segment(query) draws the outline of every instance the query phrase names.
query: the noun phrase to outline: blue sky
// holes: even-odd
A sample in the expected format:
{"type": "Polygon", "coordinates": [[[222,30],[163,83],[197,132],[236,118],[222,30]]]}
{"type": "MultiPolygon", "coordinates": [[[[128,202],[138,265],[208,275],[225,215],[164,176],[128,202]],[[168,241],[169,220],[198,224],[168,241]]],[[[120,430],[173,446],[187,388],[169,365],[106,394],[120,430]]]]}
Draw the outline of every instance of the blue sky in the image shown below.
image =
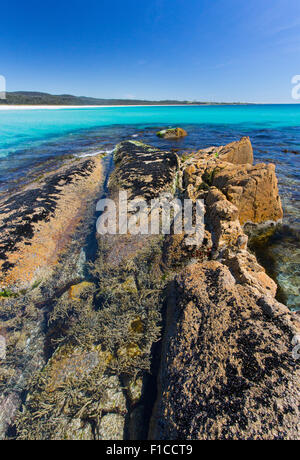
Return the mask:
{"type": "Polygon", "coordinates": [[[68,93],[78,95],[119,98],[171,99],[218,101],[291,102],[291,78],[300,73],[300,0],[109,0],[61,1],[38,0],[12,1],[1,4],[0,35],[0,73],[6,77],[8,91],[21,90],[47,91],[55,94],[68,93]]]}

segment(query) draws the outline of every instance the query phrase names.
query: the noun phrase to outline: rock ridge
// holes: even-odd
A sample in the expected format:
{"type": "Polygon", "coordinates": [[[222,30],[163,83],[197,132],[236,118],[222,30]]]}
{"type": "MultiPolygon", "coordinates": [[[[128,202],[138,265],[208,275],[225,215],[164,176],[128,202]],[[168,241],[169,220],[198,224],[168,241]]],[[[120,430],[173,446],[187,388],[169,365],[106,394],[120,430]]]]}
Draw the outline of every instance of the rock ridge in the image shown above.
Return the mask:
{"type": "Polygon", "coordinates": [[[186,195],[192,199],[204,199],[206,207],[206,228],[211,235],[213,260],[205,261],[196,260],[176,277],[176,289],[175,300],[168,305],[169,326],[165,333],[158,389],[158,398],[153,415],[149,437],[153,439],[212,439],[216,440],[247,439],[299,439],[300,431],[299,415],[300,381],[300,362],[293,357],[293,349],[300,331],[300,323],[297,317],[285,306],[275,300],[277,287],[247,248],[248,238],[242,226],[250,220],[258,224],[267,224],[271,221],[279,222],[283,215],[273,165],[251,165],[253,153],[249,139],[243,139],[224,148],[210,148],[193,155],[182,164],[182,174],[186,195]]]}

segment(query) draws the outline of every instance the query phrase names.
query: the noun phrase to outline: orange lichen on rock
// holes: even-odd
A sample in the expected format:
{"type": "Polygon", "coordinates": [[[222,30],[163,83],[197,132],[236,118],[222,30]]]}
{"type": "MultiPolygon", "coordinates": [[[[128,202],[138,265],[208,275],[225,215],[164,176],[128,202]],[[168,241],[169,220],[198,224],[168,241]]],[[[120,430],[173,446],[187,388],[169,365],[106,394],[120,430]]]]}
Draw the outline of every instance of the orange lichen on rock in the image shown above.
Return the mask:
{"type": "Polygon", "coordinates": [[[92,288],[94,286],[93,283],[87,282],[85,281],[81,283],[76,285],[71,286],[69,290],[69,298],[75,301],[79,301],[81,299],[81,295],[85,292],[92,288]]]}
{"type": "Polygon", "coordinates": [[[253,150],[249,137],[243,137],[240,141],[234,142],[223,147],[213,147],[198,151],[195,157],[188,159],[184,164],[183,176],[184,184],[191,199],[203,198],[203,190],[216,186],[238,210],[238,215],[241,225],[248,223],[261,224],[280,221],[283,217],[283,211],[278,189],[278,184],[274,164],[257,164],[253,166],[253,150]]]}
{"type": "Polygon", "coordinates": [[[247,222],[251,222],[260,224],[269,221],[276,221],[281,220],[283,216],[283,212],[278,190],[278,185],[275,170],[275,165],[271,164],[258,164],[254,166],[246,165],[233,166],[235,165],[229,165],[224,169],[216,171],[214,176],[213,185],[221,189],[232,203],[239,209],[239,218],[242,225],[247,222]]]}
{"type": "Polygon", "coordinates": [[[100,189],[102,178],[102,166],[101,159],[96,157],[65,165],[58,170],[46,175],[43,184],[31,184],[12,197],[5,198],[0,204],[2,210],[0,226],[3,230],[0,237],[0,267],[2,274],[0,285],[1,289],[10,287],[14,290],[28,289],[38,280],[48,277],[52,269],[58,262],[60,257],[68,247],[75,233],[84,222],[88,213],[89,203],[95,200],[100,189]]]}

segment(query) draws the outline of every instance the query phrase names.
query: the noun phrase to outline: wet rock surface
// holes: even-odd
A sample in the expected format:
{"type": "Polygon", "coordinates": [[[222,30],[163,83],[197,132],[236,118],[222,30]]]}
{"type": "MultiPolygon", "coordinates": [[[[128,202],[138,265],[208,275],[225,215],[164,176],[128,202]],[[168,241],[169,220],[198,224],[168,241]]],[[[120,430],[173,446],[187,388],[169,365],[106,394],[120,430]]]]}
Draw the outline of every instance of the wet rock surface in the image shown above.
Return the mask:
{"type": "Polygon", "coordinates": [[[16,194],[0,201],[0,253],[1,287],[16,290],[31,288],[34,282],[50,276],[50,272],[57,263],[58,258],[67,247],[74,235],[79,225],[87,218],[86,214],[90,203],[95,199],[96,194],[100,189],[102,169],[100,158],[95,157],[90,159],[74,160],[61,167],[58,171],[46,174],[39,182],[34,182],[16,194]]]}
{"type": "MultiPolygon", "coordinates": [[[[17,417],[17,436],[21,439],[56,439],[63,435],[68,439],[74,439],[74,426],[78,426],[78,437],[103,440],[147,437],[145,406],[148,402],[145,392],[151,366],[151,348],[160,337],[163,290],[167,280],[162,262],[162,246],[163,240],[161,236],[127,235],[98,235],[98,253],[92,271],[94,282],[83,282],[72,286],[56,300],[49,315],[48,346],[55,352],[42,371],[37,374],[30,385],[24,408],[17,417]],[[66,429],[68,419],[70,423],[70,430],[66,429]],[[40,407],[48,407],[46,412],[40,407]],[[141,426],[141,417],[144,422],[141,426]]],[[[116,167],[109,179],[109,197],[113,197],[120,190],[126,190],[131,198],[139,196],[149,200],[164,191],[172,191],[177,171],[177,158],[175,154],[162,152],[137,142],[123,142],[116,147],[114,155],[116,167]]]]}
{"type": "Polygon", "coordinates": [[[15,423],[16,413],[22,402],[29,380],[46,364],[48,357],[48,341],[47,334],[49,313],[53,307],[54,299],[82,278],[82,247],[87,229],[90,224],[91,214],[90,204],[96,199],[101,187],[102,175],[101,159],[96,158],[69,162],[55,172],[49,173],[39,184],[33,183],[13,197],[8,198],[1,202],[1,217],[4,230],[1,234],[2,254],[2,290],[7,295],[0,297],[0,330],[6,341],[6,359],[0,362],[0,438],[5,437],[6,431],[10,432],[15,423]]]}
{"type": "Polygon", "coordinates": [[[175,153],[162,151],[158,149],[144,144],[138,141],[125,141],[117,145],[114,154],[114,159],[116,167],[109,180],[109,187],[111,195],[120,190],[124,190],[128,192],[128,198],[132,199],[140,196],[147,200],[157,197],[163,191],[170,191],[174,190],[174,183],[176,174],[178,167],[178,159],[175,153]]]}

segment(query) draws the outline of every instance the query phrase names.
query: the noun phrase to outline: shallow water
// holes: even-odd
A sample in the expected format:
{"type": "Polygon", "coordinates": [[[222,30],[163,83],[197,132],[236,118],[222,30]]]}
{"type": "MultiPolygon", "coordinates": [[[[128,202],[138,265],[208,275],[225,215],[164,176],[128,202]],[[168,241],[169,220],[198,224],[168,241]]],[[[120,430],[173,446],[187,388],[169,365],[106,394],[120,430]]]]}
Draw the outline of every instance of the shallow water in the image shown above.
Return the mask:
{"type": "Polygon", "coordinates": [[[280,192],[284,209],[284,226],[277,231],[270,241],[268,250],[272,257],[272,270],[281,288],[285,302],[292,308],[300,308],[300,187],[300,105],[261,105],[256,106],[160,107],[141,107],[45,110],[26,110],[0,111],[0,194],[15,189],[17,185],[40,175],[48,168],[53,166],[66,155],[84,156],[112,150],[116,144],[122,140],[130,138],[141,140],[164,149],[194,150],[214,145],[223,145],[248,134],[253,144],[256,162],[272,162],[276,164],[280,192]],[[179,141],[167,141],[157,138],[156,131],[161,127],[180,125],[188,131],[188,137],[179,141]]]}

